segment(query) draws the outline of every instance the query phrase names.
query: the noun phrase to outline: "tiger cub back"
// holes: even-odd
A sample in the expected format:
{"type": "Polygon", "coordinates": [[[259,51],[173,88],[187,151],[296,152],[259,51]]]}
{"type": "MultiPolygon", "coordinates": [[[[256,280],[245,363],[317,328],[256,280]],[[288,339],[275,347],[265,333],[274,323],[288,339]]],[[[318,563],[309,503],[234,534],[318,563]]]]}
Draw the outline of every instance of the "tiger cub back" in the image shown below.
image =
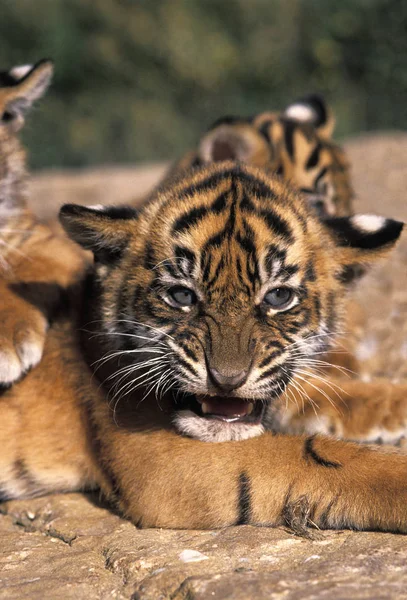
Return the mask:
{"type": "Polygon", "coordinates": [[[352,214],[353,189],[351,184],[349,163],[343,149],[332,140],[335,123],[335,119],[332,111],[318,95],[310,95],[288,105],[282,112],[265,112],[250,118],[234,117],[227,116],[216,121],[201,139],[197,149],[188,153],[176,163],[168,178],[191,167],[227,160],[236,160],[278,174],[302,193],[320,216],[343,216],[352,214]]]}

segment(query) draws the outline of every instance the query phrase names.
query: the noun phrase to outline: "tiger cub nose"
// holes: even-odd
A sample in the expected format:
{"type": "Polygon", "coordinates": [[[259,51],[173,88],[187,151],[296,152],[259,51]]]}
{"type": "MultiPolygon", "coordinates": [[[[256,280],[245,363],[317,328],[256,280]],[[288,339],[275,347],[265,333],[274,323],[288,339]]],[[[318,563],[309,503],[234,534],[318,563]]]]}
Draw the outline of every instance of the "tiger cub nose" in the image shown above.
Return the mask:
{"type": "Polygon", "coordinates": [[[232,375],[227,375],[223,374],[214,368],[210,367],[209,370],[210,376],[214,384],[220,389],[225,392],[229,392],[240,387],[247,379],[248,374],[248,370],[244,370],[237,372],[232,375]]]}

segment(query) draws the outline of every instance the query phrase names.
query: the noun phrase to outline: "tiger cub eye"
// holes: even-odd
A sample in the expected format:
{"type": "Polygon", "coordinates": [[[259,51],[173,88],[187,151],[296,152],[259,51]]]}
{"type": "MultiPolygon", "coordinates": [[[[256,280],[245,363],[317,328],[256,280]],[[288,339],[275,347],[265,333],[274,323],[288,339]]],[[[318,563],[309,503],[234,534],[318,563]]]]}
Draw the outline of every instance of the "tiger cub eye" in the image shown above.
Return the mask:
{"type": "Polygon", "coordinates": [[[293,297],[294,293],[290,288],[281,287],[270,290],[264,297],[264,302],[269,306],[276,309],[280,309],[285,307],[289,304],[293,297]]]}
{"type": "Polygon", "coordinates": [[[171,298],[177,305],[182,307],[195,305],[197,301],[197,297],[194,291],[187,288],[186,287],[176,286],[167,291],[171,298]]]}

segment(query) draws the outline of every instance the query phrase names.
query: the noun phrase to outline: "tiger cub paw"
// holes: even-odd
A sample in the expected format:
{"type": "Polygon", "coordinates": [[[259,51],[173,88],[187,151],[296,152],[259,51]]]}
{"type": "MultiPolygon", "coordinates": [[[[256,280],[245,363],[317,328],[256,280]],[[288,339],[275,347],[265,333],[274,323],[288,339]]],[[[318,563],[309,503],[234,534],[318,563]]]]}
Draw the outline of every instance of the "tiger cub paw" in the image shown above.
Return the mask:
{"type": "Polygon", "coordinates": [[[11,309],[0,310],[0,385],[8,386],[17,381],[28,371],[33,367],[38,364],[42,357],[47,328],[47,321],[43,315],[38,311],[34,309],[24,311],[24,317],[11,309]]]}

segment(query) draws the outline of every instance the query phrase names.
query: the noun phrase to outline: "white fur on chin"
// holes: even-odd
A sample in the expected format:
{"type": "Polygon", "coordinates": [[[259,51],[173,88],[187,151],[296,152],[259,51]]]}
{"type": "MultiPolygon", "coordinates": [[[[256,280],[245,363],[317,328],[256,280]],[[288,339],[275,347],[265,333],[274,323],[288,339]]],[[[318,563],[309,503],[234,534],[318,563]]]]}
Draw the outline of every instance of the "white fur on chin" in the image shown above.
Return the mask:
{"type": "Polygon", "coordinates": [[[232,422],[230,423],[218,420],[203,418],[188,410],[184,410],[176,413],[174,423],[179,433],[186,435],[205,442],[216,442],[237,441],[256,437],[264,433],[266,428],[261,424],[249,424],[232,422]]]}

